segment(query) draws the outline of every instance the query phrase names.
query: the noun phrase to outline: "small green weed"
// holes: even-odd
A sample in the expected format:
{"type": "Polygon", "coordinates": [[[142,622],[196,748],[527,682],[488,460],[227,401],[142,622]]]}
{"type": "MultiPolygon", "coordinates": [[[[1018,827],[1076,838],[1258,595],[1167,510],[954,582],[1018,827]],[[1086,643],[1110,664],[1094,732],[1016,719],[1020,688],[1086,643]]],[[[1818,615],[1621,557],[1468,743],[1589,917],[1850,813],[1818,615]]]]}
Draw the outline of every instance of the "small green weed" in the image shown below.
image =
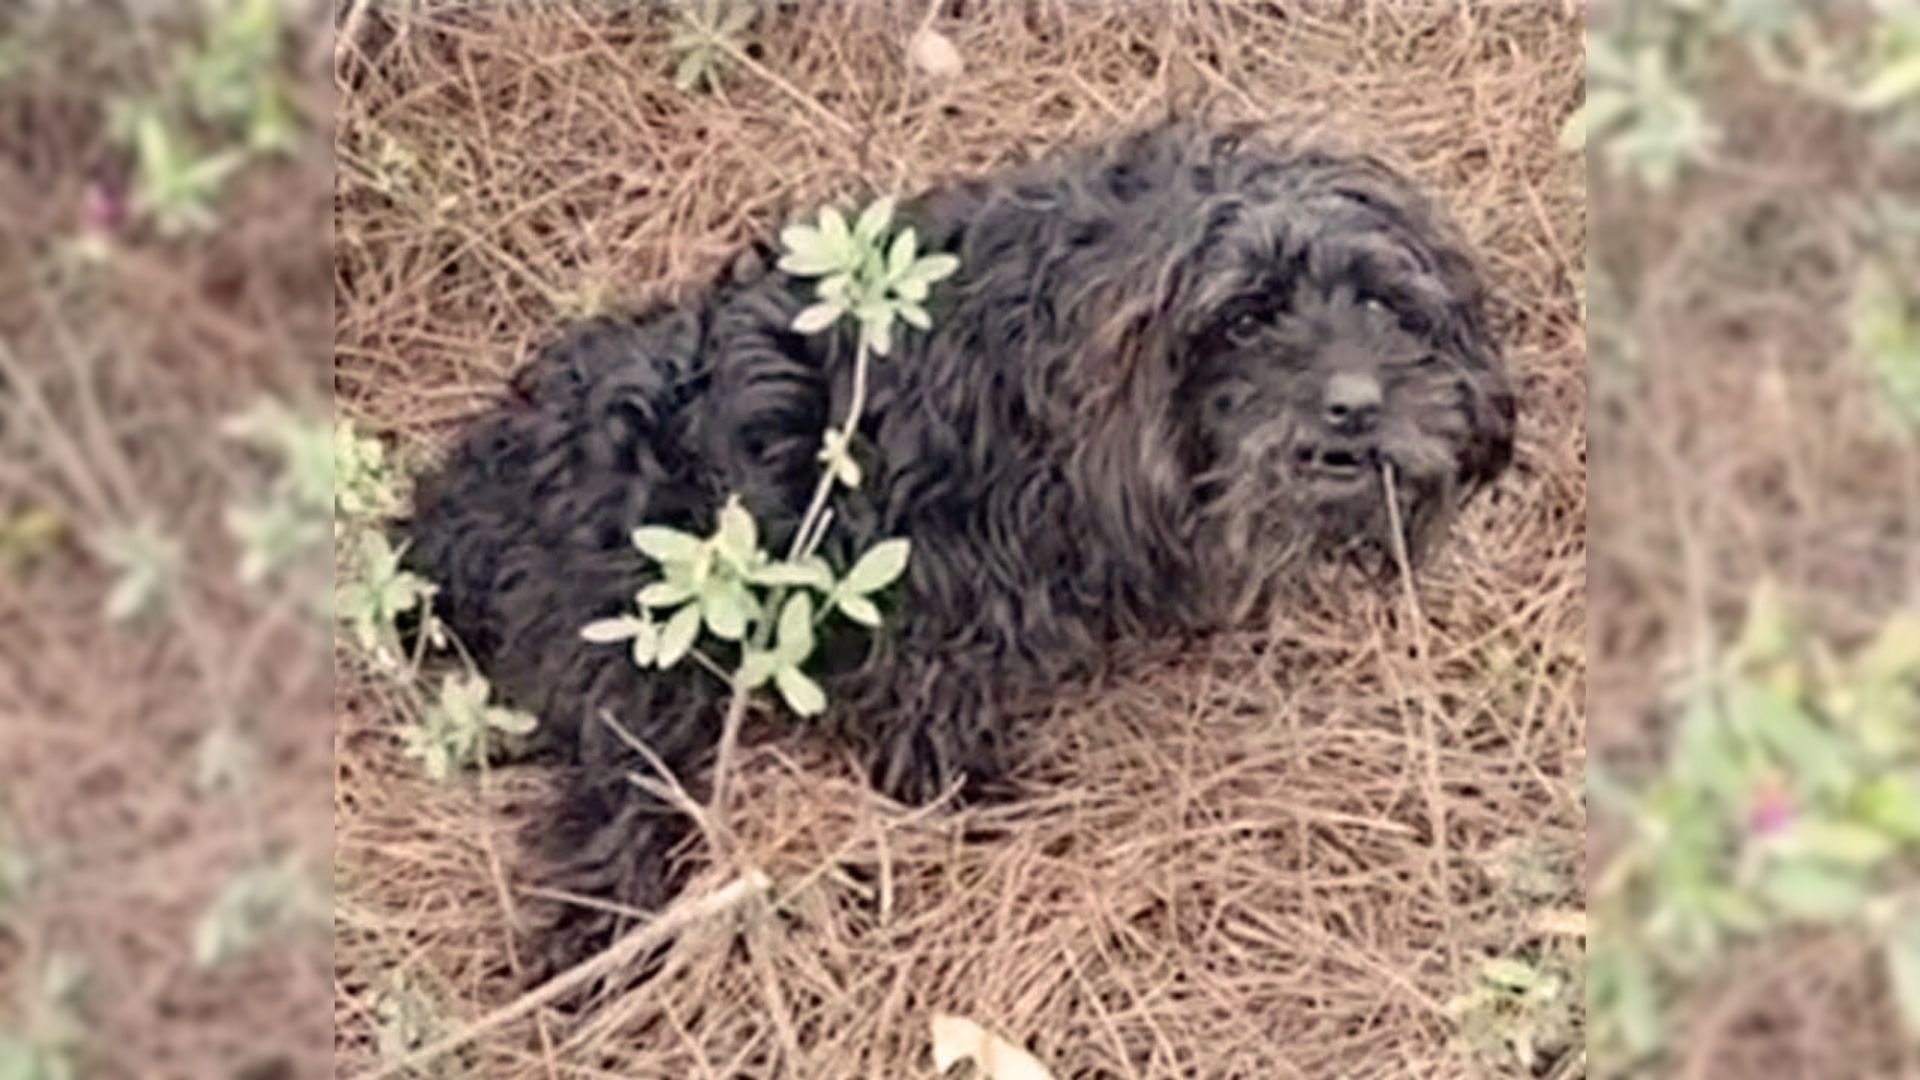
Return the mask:
{"type": "Polygon", "coordinates": [[[0,1078],[7,1080],[77,1080],[84,1075],[86,1025],[81,1009],[86,980],[83,969],[69,956],[54,953],[38,971],[21,969],[14,994],[19,1019],[16,1026],[0,1026],[0,1078]]]}
{"type": "Polygon", "coordinates": [[[818,459],[823,467],[811,502],[786,556],[778,559],[760,546],[760,529],[736,496],[720,507],[712,533],[704,538],[663,526],[645,525],[633,532],[633,545],[659,568],[658,579],[637,591],[634,611],[588,624],[580,633],[591,644],[626,643],[637,666],[669,668],[691,654],[713,672],[725,669],[696,645],[701,631],[738,648],[740,660],[726,678],[735,693],[735,718],[749,693],[772,681],[786,705],[802,718],[819,714],[827,705],[825,692],[802,668],[815,649],[815,626],[833,612],[868,628],[880,626],[882,616],[874,597],[904,574],[911,549],[907,540],[895,538],[874,544],[841,576],[817,552],[830,518],[826,503],[835,487],[857,488],[864,477],[850,450],[864,400],[870,358],[890,354],[896,320],[925,331],[932,323],[923,305],[931,285],[956,272],[959,260],[946,254],[921,255],[911,226],[888,239],[895,203],[884,197],[867,206],[851,227],[837,208],[822,209],[816,225],[796,224],[783,230],[780,269],[795,276],[817,278],[817,302],[798,313],[792,327],[800,333],[820,333],[847,319],[857,324],[853,399],[842,422],[824,433],[818,459]],[[663,625],[655,623],[655,610],[670,610],[663,625]]]}
{"type": "Polygon", "coordinates": [[[1763,584],[1753,595],[1743,633],[1720,668],[1699,678],[1682,696],[1680,721],[1665,769],[1644,790],[1629,790],[1595,768],[1588,782],[1595,807],[1633,823],[1632,839],[1598,875],[1590,896],[1597,927],[1589,955],[1591,1041],[1604,1075],[1621,1075],[1665,1049],[1667,1006],[1723,957],[1732,942],[1795,927],[1851,930],[1880,942],[1909,1027],[1920,1037],[1920,903],[1914,902],[1912,870],[1920,842],[1920,611],[1896,615],[1869,643],[1842,657],[1798,623],[1775,588],[1763,584]]]}
{"type": "Polygon", "coordinates": [[[715,89],[733,53],[741,49],[740,39],[756,17],[756,7],[745,0],[681,0],[677,7],[674,33],[671,40],[671,48],[676,58],[675,82],[682,90],[715,89]]]}

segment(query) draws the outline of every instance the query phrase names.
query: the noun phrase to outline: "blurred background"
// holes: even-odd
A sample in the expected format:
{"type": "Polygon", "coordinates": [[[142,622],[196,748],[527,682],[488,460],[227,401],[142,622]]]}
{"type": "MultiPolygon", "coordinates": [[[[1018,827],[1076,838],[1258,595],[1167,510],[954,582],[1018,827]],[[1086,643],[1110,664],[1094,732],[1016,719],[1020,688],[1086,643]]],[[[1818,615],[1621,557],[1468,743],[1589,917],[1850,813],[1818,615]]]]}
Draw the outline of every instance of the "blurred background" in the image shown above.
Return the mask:
{"type": "Polygon", "coordinates": [[[1920,1077],[1920,308],[1920,7],[1910,3],[1800,3],[1782,0],[1634,0],[1594,4],[1589,14],[1587,104],[1566,133],[1588,156],[1589,531],[1588,1046],[1595,1077],[1920,1077]]]}
{"type": "Polygon", "coordinates": [[[246,0],[11,2],[0,4],[0,1078],[30,1080],[78,1077],[285,1078],[330,1076],[331,487],[331,36],[323,3],[246,0]]]}

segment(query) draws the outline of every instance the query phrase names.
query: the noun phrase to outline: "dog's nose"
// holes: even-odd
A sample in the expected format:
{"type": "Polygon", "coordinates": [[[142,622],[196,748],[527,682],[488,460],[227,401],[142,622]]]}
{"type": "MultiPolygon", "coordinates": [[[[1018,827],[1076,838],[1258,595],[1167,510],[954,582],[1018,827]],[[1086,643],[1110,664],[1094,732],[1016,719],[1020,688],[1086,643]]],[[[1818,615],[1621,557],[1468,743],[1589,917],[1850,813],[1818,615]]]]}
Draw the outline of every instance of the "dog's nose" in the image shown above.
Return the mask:
{"type": "Polygon", "coordinates": [[[1352,372],[1338,372],[1329,379],[1324,394],[1324,416],[1330,427],[1341,434],[1358,435],[1371,432],[1377,424],[1383,405],[1383,390],[1378,380],[1371,375],[1352,372]]]}

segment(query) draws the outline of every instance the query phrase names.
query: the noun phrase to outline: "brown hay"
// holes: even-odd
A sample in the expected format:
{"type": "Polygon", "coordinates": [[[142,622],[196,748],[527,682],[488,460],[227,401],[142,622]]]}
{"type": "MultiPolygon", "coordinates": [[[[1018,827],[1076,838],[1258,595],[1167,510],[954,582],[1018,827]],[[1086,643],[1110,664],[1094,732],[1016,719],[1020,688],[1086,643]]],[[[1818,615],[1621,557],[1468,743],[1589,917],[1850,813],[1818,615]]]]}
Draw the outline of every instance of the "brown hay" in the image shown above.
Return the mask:
{"type": "MultiPolygon", "coordinates": [[[[1090,5],[979,0],[963,6],[824,2],[761,20],[752,69],[735,67],[718,95],[690,96],[672,87],[662,20],[588,4],[438,5],[405,20],[376,7],[341,47],[336,269],[336,394],[362,423],[427,448],[485,400],[558,317],[694,286],[746,237],[863,183],[901,190],[1154,118],[1173,104],[1230,117],[1296,116],[1381,148],[1439,190],[1490,263],[1525,406],[1520,470],[1467,524],[1449,556],[1419,583],[1426,626],[1412,632],[1398,593],[1325,603],[1260,631],[1218,638],[1031,719],[1030,799],[961,813],[900,810],[871,795],[839,754],[796,735],[758,744],[744,759],[733,861],[713,866],[697,847],[696,895],[759,867],[775,879],[774,903],[683,936],[654,981],[601,996],[586,1013],[490,1031],[480,1047],[483,1076],[924,1076],[930,1013],[957,1011],[1024,1043],[1065,1076],[1462,1076],[1446,1008],[1484,956],[1540,945],[1529,911],[1494,882],[1515,841],[1539,843],[1570,877],[1582,831],[1585,358],[1575,281],[1585,244],[1581,163],[1554,144],[1582,84],[1579,13],[1544,4],[1090,5]],[[903,67],[905,40],[929,16],[968,60],[964,76],[937,85],[903,67]]],[[[473,788],[434,789],[397,753],[390,708],[362,686],[342,689],[338,721],[338,1060],[349,1075],[374,1064],[372,1004],[391,971],[415,973],[467,1017],[512,999],[511,828],[542,796],[543,778],[527,768],[498,771],[473,788]]]]}

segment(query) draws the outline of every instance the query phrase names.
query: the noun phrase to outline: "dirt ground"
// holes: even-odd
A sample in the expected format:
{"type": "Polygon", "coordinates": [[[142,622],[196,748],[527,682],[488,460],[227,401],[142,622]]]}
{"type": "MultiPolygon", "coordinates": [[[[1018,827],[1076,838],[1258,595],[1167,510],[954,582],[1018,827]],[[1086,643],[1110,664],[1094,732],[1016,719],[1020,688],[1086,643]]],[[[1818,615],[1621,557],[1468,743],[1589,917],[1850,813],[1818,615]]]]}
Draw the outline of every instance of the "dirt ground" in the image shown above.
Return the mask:
{"type": "MultiPolygon", "coordinates": [[[[1542,930],[1542,914],[1580,907],[1585,680],[1586,362],[1577,279],[1586,237],[1583,165],[1555,141],[1582,92],[1582,23],[1578,5],[1377,3],[1105,5],[990,0],[892,5],[828,1],[765,10],[712,94],[676,89],[665,18],[594,4],[366,6],[346,18],[338,51],[334,387],[339,408],[366,428],[425,453],[489,398],[559,318],[697,287],[743,240],[864,182],[901,191],[1154,119],[1170,108],[1327,125],[1399,162],[1438,192],[1488,262],[1523,411],[1518,466],[1418,584],[1418,620],[1399,591],[1347,596],[1140,666],[1047,715],[1030,718],[1029,799],[991,810],[915,813],[871,796],[847,762],[798,734],[755,746],[744,761],[736,862],[711,866],[696,848],[695,896],[757,867],[774,878],[773,902],[707,920],[679,940],[659,978],[601,994],[583,1010],[489,1026],[464,1061],[480,1077],[929,1077],[928,1018],[941,1010],[972,1018],[1030,1049],[1061,1077],[1436,1077],[1527,1073],[1498,1046],[1480,1062],[1452,1006],[1490,957],[1579,967],[1579,943],[1542,930]],[[906,42],[926,19],[956,46],[965,71],[940,78],[907,65],[906,42]]],[[[516,997],[512,827],[551,779],[530,768],[500,768],[467,785],[434,786],[399,751],[391,705],[376,681],[343,672],[336,702],[336,1049],[341,1075],[365,1075],[392,1029],[391,988],[403,981],[441,1025],[458,1026],[516,997]]],[[[1577,988],[1567,985],[1556,1032],[1539,1033],[1535,1076],[1580,1076],[1577,988]]]]}
{"type": "Polygon", "coordinates": [[[228,962],[198,955],[197,930],[233,884],[266,858],[300,862],[287,884],[324,893],[330,840],[331,668],[327,630],[290,612],[291,593],[242,585],[226,515],[266,474],[263,459],[221,432],[221,422],[268,397],[326,420],[329,312],[331,59],[319,17],[295,25],[271,63],[286,81],[294,144],[232,177],[204,234],[163,238],[130,208],[130,157],[109,137],[111,101],[155,101],[184,24],[112,3],[0,7],[0,744],[0,1074],[12,1078],[265,1078],[325,1076],[331,1050],[329,944],[322,919],[292,919],[228,962]],[[102,612],[117,579],[116,538],[145,523],[181,553],[152,612],[117,623],[102,612]],[[196,786],[197,762],[216,728],[249,751],[245,779],[230,789],[196,786]],[[50,971],[80,972],[70,995],[50,971]]]}

